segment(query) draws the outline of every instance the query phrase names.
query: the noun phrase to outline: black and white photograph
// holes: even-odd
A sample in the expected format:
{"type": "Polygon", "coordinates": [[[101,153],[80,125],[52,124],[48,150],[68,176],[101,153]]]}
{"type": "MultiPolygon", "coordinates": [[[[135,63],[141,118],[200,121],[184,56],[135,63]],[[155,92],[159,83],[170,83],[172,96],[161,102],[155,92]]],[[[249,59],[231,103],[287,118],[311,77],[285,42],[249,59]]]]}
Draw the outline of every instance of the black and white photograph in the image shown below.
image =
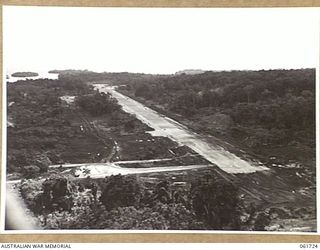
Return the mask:
{"type": "Polygon", "coordinates": [[[229,232],[300,233],[317,234],[317,229],[317,130],[320,8],[142,8],[3,6],[2,167],[1,207],[2,231],[7,232],[116,232],[191,232],[220,233],[229,232]]]}

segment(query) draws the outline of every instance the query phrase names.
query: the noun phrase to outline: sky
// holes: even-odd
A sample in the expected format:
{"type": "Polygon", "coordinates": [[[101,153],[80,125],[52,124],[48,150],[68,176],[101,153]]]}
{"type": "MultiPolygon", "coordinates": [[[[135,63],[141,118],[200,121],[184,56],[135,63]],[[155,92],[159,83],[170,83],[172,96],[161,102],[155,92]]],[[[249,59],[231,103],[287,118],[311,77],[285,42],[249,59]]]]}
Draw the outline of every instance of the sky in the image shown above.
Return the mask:
{"type": "Polygon", "coordinates": [[[3,26],[4,72],[29,71],[45,71],[55,69],[85,69],[101,72],[134,72],[168,74],[185,69],[222,70],[249,70],[270,69],[313,68],[319,65],[319,36],[320,8],[302,8],[229,9],[217,8],[124,8],[32,7],[4,6],[3,11],[3,26]]]}

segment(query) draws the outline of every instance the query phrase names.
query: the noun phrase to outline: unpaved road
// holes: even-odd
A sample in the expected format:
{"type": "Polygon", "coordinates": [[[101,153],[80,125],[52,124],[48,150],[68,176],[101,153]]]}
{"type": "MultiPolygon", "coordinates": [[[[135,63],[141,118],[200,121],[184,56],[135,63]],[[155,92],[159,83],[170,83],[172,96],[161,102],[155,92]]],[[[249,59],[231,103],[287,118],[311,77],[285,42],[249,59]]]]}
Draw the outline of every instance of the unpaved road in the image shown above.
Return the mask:
{"type": "Polygon", "coordinates": [[[193,132],[186,127],[174,120],[164,116],[157,112],[134,100],[118,92],[112,87],[106,84],[95,84],[94,87],[100,91],[105,93],[109,92],[112,96],[116,98],[123,109],[125,111],[136,116],[141,121],[155,130],[149,133],[155,136],[163,136],[167,137],[181,145],[185,145],[192,149],[213,164],[217,165],[219,168],[228,173],[234,174],[241,173],[252,173],[258,171],[268,170],[268,168],[241,158],[230,152],[218,145],[214,145],[208,142],[200,135],[193,132]]]}

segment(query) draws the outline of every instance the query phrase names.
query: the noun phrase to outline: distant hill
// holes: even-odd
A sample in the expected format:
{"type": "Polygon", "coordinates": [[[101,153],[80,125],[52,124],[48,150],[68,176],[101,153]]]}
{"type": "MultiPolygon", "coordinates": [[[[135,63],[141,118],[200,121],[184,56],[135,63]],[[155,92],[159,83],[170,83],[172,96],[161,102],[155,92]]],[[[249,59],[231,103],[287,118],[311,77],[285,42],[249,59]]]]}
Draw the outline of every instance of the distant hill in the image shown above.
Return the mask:
{"type": "Polygon", "coordinates": [[[39,75],[38,73],[34,72],[16,72],[10,75],[13,77],[35,77],[39,75]]]}
{"type": "Polygon", "coordinates": [[[185,70],[178,71],[174,74],[179,75],[185,74],[189,75],[192,75],[201,74],[205,72],[204,70],[198,69],[187,69],[185,70]]]}

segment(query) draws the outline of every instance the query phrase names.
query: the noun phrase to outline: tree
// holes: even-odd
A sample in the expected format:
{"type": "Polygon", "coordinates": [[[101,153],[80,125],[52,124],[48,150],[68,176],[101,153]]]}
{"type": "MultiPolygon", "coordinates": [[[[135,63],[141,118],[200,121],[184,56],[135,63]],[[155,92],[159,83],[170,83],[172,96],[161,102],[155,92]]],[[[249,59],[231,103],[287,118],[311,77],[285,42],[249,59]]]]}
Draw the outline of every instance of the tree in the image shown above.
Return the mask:
{"type": "Polygon", "coordinates": [[[131,119],[126,122],[125,121],[124,127],[125,131],[130,132],[132,132],[135,128],[135,119],[133,118],[131,119]]]}
{"type": "Polygon", "coordinates": [[[202,219],[211,229],[238,229],[240,226],[240,201],[238,197],[238,189],[234,186],[232,184],[220,181],[216,181],[213,176],[206,176],[199,181],[192,184],[191,193],[192,205],[197,217],[202,219]]]}
{"type": "Polygon", "coordinates": [[[25,166],[21,169],[23,169],[23,174],[24,174],[26,178],[32,178],[36,177],[39,173],[40,172],[40,168],[38,166],[34,165],[28,165],[30,166],[25,166]]]}
{"type": "Polygon", "coordinates": [[[73,193],[71,190],[73,185],[66,177],[59,175],[52,175],[44,181],[42,185],[43,192],[42,194],[42,198],[44,205],[45,208],[49,210],[68,210],[70,211],[73,205],[73,193]]]}
{"type": "Polygon", "coordinates": [[[149,86],[145,84],[142,84],[138,86],[135,91],[135,96],[140,97],[138,96],[148,98],[150,94],[150,88],[149,86]]]}
{"type": "Polygon", "coordinates": [[[135,176],[124,176],[120,175],[111,176],[106,179],[106,183],[102,192],[100,199],[101,203],[105,206],[108,211],[114,208],[131,206],[135,206],[139,204],[141,197],[142,199],[142,194],[143,188],[141,184],[135,176]]]}
{"type": "Polygon", "coordinates": [[[112,97],[109,93],[104,93],[96,92],[95,94],[91,95],[84,95],[76,98],[75,102],[80,108],[94,116],[99,116],[105,114],[109,114],[117,110],[120,110],[120,107],[116,99],[112,97]]]}

